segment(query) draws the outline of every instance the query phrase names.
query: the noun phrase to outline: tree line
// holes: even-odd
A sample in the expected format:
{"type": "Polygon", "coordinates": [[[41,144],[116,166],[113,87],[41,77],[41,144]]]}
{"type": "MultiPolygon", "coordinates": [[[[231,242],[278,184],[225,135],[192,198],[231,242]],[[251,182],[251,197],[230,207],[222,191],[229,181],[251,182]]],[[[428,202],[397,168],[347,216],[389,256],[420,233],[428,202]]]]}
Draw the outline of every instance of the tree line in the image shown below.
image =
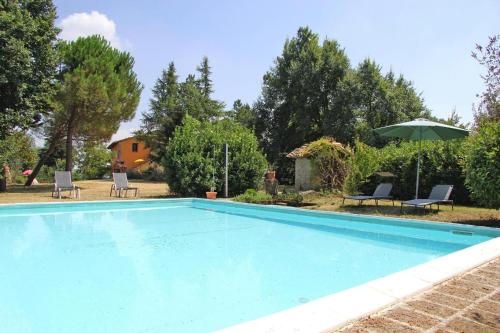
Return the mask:
{"type": "MultiPolygon", "coordinates": [[[[353,145],[357,140],[374,147],[383,147],[389,142],[374,135],[371,129],[421,117],[435,119],[410,80],[390,70],[386,72],[371,58],[353,66],[339,42],[326,38],[322,40],[307,27],[300,27],[295,36],[286,40],[281,53],[263,76],[262,92],[252,105],[237,99],[229,110],[224,103],[213,98],[212,70],[207,57],[203,58],[194,73],[180,80],[173,61],[162,71],[153,88],[148,111],[143,113],[140,129],[136,134],[152,149],[152,160],[160,163],[164,160],[172,136],[188,115],[195,120],[208,123],[223,120],[238,123],[253,132],[270,166],[279,169],[278,176],[291,179],[291,161],[284,156],[295,148],[325,136],[330,136],[345,144],[353,145]]],[[[14,135],[30,130],[42,136],[46,144],[40,151],[38,163],[26,184],[29,185],[43,165],[51,162],[57,156],[64,156],[66,170],[73,170],[74,146],[91,153],[93,147],[109,140],[121,123],[134,117],[143,87],[133,70],[134,60],[131,54],[113,48],[102,36],[90,36],[70,42],[57,40],[59,29],[55,27],[56,9],[51,0],[33,1],[7,1],[0,4],[0,140],[12,139],[14,135]]],[[[481,96],[477,107],[475,125],[484,120],[498,120],[499,109],[498,58],[498,36],[494,36],[486,47],[479,46],[472,56],[488,69],[484,78],[487,89],[481,96]]],[[[454,112],[446,122],[457,126],[460,120],[454,112]]],[[[9,160],[0,156],[3,164],[9,160]]]]}
{"type": "Polygon", "coordinates": [[[332,136],[342,143],[352,144],[356,137],[369,144],[381,145],[386,142],[373,135],[371,129],[401,121],[430,116],[430,112],[410,81],[391,71],[383,74],[380,66],[369,58],[353,69],[345,52],[336,41],[327,39],[320,43],[319,36],[306,27],[301,27],[294,38],[286,40],[282,53],[275,61],[275,65],[263,76],[262,94],[252,106],[239,100],[234,101],[232,110],[224,110],[224,104],[210,97],[213,90],[210,67],[206,56],[197,68],[197,76],[189,74],[184,81],[180,82],[173,62],[162,72],[153,89],[153,97],[150,101],[150,110],[143,116],[141,128],[137,134],[153,150],[153,159],[161,161],[175,127],[181,124],[186,113],[201,121],[224,118],[231,119],[253,130],[270,163],[289,176],[290,172],[290,161],[284,156],[296,147],[324,136],[332,136]]]}

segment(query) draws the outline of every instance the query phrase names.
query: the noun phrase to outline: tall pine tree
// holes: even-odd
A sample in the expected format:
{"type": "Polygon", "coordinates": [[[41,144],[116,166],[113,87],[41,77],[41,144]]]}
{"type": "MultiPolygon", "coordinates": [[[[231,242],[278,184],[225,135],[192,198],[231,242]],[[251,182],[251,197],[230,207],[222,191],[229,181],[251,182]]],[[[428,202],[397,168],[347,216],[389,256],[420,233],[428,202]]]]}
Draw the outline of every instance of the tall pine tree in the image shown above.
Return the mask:
{"type": "Polygon", "coordinates": [[[163,70],[160,77],[158,78],[152,91],[153,96],[150,100],[149,107],[149,112],[144,113],[140,130],[135,134],[140,138],[144,140],[146,145],[151,149],[151,156],[152,160],[159,163],[163,158],[167,144],[174,131],[176,126],[181,123],[185,112],[181,109],[180,98],[180,91],[178,81],[178,77],[174,63],[170,62],[167,70],[163,70]]]}
{"type": "Polygon", "coordinates": [[[170,139],[176,127],[182,123],[186,114],[198,120],[209,121],[220,117],[225,104],[211,98],[213,90],[211,75],[211,69],[209,65],[208,58],[204,57],[201,63],[196,69],[199,74],[199,78],[190,73],[183,82],[179,82],[174,63],[169,64],[168,70],[163,70],[161,76],[158,78],[152,91],[153,97],[150,101],[150,106],[149,111],[144,114],[140,130],[135,133],[137,137],[143,139],[151,151],[152,160],[156,162],[161,162],[165,154],[170,139]]]}
{"type": "Polygon", "coordinates": [[[197,68],[197,70],[200,76],[198,83],[199,88],[205,98],[210,98],[210,96],[213,92],[212,82],[211,75],[212,74],[208,59],[206,56],[204,56],[201,63],[197,68]]]}
{"type": "Polygon", "coordinates": [[[223,103],[211,98],[211,94],[213,93],[213,88],[211,76],[212,75],[211,68],[209,64],[208,58],[205,56],[200,64],[197,68],[197,72],[199,73],[199,77],[196,82],[196,85],[202,96],[201,100],[202,108],[202,112],[199,119],[204,120],[209,120],[216,119],[221,116],[224,107],[223,103]]]}

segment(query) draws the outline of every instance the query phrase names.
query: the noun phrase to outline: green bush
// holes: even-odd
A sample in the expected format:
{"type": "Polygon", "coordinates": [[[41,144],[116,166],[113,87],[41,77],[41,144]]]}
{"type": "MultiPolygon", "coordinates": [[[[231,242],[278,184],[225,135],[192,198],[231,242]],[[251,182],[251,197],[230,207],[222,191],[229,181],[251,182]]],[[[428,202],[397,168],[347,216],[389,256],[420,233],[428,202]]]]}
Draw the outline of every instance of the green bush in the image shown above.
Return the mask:
{"type": "Polygon", "coordinates": [[[74,180],[85,179],[101,179],[105,175],[110,173],[110,165],[112,154],[104,145],[96,144],[98,145],[89,144],[82,147],[78,150],[76,158],[77,170],[73,174],[74,180]]]}
{"type": "MultiPolygon", "coordinates": [[[[17,182],[18,176],[22,175],[22,172],[27,169],[31,169],[35,164],[37,157],[37,153],[35,148],[33,139],[23,132],[15,132],[4,139],[0,141],[0,170],[5,164],[10,167],[11,179],[12,181],[17,182]]],[[[0,174],[0,178],[2,178],[1,172],[0,174]]]]}
{"type": "Polygon", "coordinates": [[[148,169],[143,172],[144,179],[154,181],[164,181],[166,176],[165,177],[165,172],[163,168],[155,163],[153,163],[148,169]]]}
{"type": "Polygon", "coordinates": [[[213,187],[221,193],[224,182],[224,143],[229,144],[229,194],[240,194],[248,188],[255,188],[266,168],[267,162],[258,147],[257,140],[251,131],[241,125],[229,120],[225,120],[213,122],[200,122],[187,115],[182,126],[177,127],[168,145],[163,163],[166,173],[166,178],[171,190],[180,195],[193,195],[200,196],[213,187]]]}
{"type": "Polygon", "coordinates": [[[41,183],[49,183],[53,182],[54,178],[54,176],[55,168],[50,166],[44,165],[43,165],[40,170],[36,177],[37,181],[41,183]]]}
{"type": "Polygon", "coordinates": [[[142,172],[138,170],[127,170],[126,172],[128,180],[129,179],[144,179],[144,176],[142,172]]]}
{"type": "MultiPolygon", "coordinates": [[[[428,196],[433,186],[440,184],[447,184],[455,186],[452,195],[456,203],[470,203],[469,193],[464,184],[465,179],[462,167],[465,152],[463,140],[452,140],[450,141],[422,141],[420,168],[419,197],[424,198],[428,196]]],[[[411,141],[411,142],[406,141],[397,145],[391,144],[379,150],[378,150],[380,162],[380,171],[387,171],[393,173],[396,177],[393,191],[393,195],[404,199],[413,198],[415,194],[416,172],[418,153],[418,142],[411,141]]],[[[372,176],[369,190],[373,191],[376,185],[372,176]]]]}
{"type": "Polygon", "coordinates": [[[466,177],[465,182],[467,187],[470,191],[471,197],[484,206],[496,208],[500,208],[500,121],[494,121],[482,124],[478,131],[469,138],[467,146],[467,151],[464,166],[466,177]]]}
{"type": "Polygon", "coordinates": [[[275,201],[284,202],[288,205],[291,206],[298,206],[303,201],[303,197],[300,193],[296,192],[284,192],[277,195],[273,198],[275,201]]]}
{"type": "Polygon", "coordinates": [[[373,147],[371,147],[358,140],[356,140],[354,152],[348,162],[348,166],[349,170],[343,188],[344,192],[351,195],[359,193],[363,185],[368,182],[370,176],[380,169],[380,157],[379,150],[373,147]]]}
{"type": "Polygon", "coordinates": [[[38,173],[36,178],[38,182],[45,183],[53,183],[54,181],[55,170],[65,170],[65,159],[60,158],[56,158],[53,162],[53,166],[51,165],[43,165],[38,173]]]}
{"type": "Polygon", "coordinates": [[[244,193],[237,196],[233,198],[233,200],[238,202],[255,203],[272,203],[273,201],[273,197],[269,194],[263,192],[259,192],[253,189],[249,189],[244,192],[244,193]]]}

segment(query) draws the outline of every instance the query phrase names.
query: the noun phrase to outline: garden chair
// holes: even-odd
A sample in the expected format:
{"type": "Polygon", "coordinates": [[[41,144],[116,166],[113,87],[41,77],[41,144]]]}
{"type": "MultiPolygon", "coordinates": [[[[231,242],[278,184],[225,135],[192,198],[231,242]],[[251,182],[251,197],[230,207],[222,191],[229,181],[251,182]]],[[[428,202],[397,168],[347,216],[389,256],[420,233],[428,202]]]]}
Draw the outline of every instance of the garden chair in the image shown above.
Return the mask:
{"type": "Polygon", "coordinates": [[[377,187],[374,192],[373,195],[364,195],[348,196],[344,196],[343,198],[342,205],[344,205],[345,200],[348,199],[353,200],[357,200],[359,205],[361,205],[364,201],[369,200],[375,200],[376,205],[378,205],[378,201],[381,200],[392,200],[394,207],[394,200],[390,195],[391,189],[392,191],[393,184],[389,183],[382,183],[377,186],[377,187]]]}
{"type": "Polygon", "coordinates": [[[401,202],[401,213],[403,209],[403,205],[408,205],[416,207],[414,208],[420,207],[424,207],[429,206],[431,210],[434,203],[438,206],[438,212],[439,210],[439,205],[446,203],[451,203],[453,211],[454,205],[453,200],[449,200],[450,195],[453,189],[453,185],[437,185],[433,187],[433,188],[428,198],[426,199],[415,199],[401,202]]]}
{"type": "Polygon", "coordinates": [[[121,197],[122,195],[122,191],[126,191],[124,196],[126,197],[128,193],[128,190],[134,190],[135,192],[134,194],[136,198],[138,195],[138,188],[129,186],[128,182],[127,175],[126,173],[113,173],[113,180],[114,182],[111,187],[110,196],[111,196],[113,191],[115,191],[115,196],[121,197]]]}
{"type": "Polygon", "coordinates": [[[61,192],[65,190],[69,190],[71,197],[74,193],[75,198],[80,198],[80,188],[72,183],[71,176],[71,171],[55,171],[55,179],[54,188],[52,192],[52,198],[57,193],[58,198],[61,199],[61,192]]]}

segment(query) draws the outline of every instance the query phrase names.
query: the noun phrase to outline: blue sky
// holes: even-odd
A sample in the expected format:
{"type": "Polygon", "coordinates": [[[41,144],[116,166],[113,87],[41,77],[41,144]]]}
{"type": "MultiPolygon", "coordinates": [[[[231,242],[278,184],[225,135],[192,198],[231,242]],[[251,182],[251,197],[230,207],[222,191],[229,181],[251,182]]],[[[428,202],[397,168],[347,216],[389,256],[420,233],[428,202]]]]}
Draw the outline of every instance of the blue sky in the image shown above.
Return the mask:
{"type": "Polygon", "coordinates": [[[274,60],[281,52],[285,38],[294,36],[299,27],[307,25],[323,39],[327,37],[339,41],[354,66],[367,57],[374,59],[386,71],[391,68],[412,81],[434,115],[445,118],[455,108],[464,121],[472,121],[471,106],[476,100],[475,94],[484,90],[480,75],[482,68],[469,56],[476,42],[485,44],[489,36],[500,32],[500,1],[282,1],[203,1],[55,0],[59,17],[56,23],[64,29],[60,37],[68,39],[99,32],[112,41],[113,45],[130,52],[135,58],[138,77],[145,86],[135,120],[123,124],[114,139],[124,137],[139,126],[142,112],[147,110],[152,86],[162,70],[170,61],[174,61],[181,79],[193,72],[203,56],[208,56],[212,67],[215,92],[214,97],[224,102],[229,108],[236,98],[252,104],[260,93],[263,75],[272,65],[274,60]]]}

